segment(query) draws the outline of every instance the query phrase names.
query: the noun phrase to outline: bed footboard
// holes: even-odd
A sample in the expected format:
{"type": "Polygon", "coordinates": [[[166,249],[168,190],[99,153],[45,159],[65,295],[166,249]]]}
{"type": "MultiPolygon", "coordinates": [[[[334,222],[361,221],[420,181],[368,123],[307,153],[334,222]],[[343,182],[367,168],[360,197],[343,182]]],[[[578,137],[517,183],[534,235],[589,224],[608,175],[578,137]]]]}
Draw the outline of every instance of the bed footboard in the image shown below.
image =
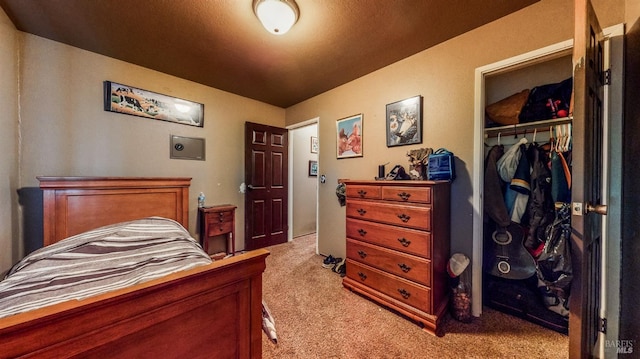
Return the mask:
{"type": "Polygon", "coordinates": [[[262,276],[269,251],[260,249],[134,286],[79,301],[72,301],[0,319],[0,358],[30,357],[49,358],[88,357],[103,358],[107,357],[210,358],[261,358],[261,318],[262,276]]]}

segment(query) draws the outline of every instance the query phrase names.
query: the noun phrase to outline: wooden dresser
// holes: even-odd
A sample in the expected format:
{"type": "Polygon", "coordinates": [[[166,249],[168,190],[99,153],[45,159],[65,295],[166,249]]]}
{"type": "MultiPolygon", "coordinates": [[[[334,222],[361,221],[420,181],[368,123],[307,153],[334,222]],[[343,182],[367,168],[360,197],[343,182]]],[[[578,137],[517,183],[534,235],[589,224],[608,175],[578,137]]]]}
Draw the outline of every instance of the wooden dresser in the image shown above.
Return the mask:
{"type": "Polygon", "coordinates": [[[420,323],[427,332],[438,335],[443,334],[439,327],[448,305],[448,292],[446,266],[450,253],[450,181],[358,181],[346,180],[346,242],[347,272],[343,282],[344,287],[359,293],[420,323]]]}

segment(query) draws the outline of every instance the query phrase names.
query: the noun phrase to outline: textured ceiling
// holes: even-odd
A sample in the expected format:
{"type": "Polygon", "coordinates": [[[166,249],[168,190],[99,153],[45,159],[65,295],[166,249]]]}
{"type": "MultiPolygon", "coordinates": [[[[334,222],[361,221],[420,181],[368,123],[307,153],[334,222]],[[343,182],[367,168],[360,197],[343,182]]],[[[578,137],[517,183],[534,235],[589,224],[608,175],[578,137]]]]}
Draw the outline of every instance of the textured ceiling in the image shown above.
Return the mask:
{"type": "Polygon", "coordinates": [[[240,95],[285,108],[343,84],[534,3],[539,0],[296,0],[300,11],[299,20],[287,34],[279,36],[268,33],[253,14],[252,0],[0,0],[0,5],[19,30],[240,95]]]}

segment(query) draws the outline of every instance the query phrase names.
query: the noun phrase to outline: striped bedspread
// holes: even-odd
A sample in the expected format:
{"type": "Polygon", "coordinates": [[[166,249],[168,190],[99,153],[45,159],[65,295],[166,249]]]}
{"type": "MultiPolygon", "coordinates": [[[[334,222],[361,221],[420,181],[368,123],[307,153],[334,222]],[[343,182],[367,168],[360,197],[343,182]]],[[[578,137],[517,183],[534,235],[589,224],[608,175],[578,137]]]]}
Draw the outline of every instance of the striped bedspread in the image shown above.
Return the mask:
{"type": "Polygon", "coordinates": [[[169,219],[157,217],[152,217],[139,220],[106,226],[71,237],[33,252],[15,265],[0,284],[0,318],[69,300],[85,298],[164,276],[171,273],[211,263],[209,256],[202,250],[200,246],[179,223],[169,219]]]}

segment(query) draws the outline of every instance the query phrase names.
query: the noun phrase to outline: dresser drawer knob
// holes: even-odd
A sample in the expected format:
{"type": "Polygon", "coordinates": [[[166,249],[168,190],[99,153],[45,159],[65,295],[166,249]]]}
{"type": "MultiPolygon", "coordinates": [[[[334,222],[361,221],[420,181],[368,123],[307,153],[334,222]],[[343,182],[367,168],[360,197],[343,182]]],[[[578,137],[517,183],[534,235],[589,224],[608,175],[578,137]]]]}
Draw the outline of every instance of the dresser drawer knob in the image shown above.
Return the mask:
{"type": "Polygon", "coordinates": [[[398,289],[398,291],[404,299],[408,299],[410,296],[412,294],[404,289],[398,289]]]}
{"type": "Polygon", "coordinates": [[[407,240],[406,238],[402,237],[403,238],[398,238],[398,240],[404,247],[408,247],[410,245],[411,241],[407,240]]]}
{"type": "Polygon", "coordinates": [[[398,265],[400,268],[404,273],[408,273],[411,269],[411,267],[403,263],[402,264],[398,264],[398,265]]]}
{"type": "Polygon", "coordinates": [[[403,213],[404,214],[398,215],[398,217],[402,222],[407,223],[410,219],[411,217],[403,213]]]}
{"type": "Polygon", "coordinates": [[[360,250],[357,252],[359,256],[363,259],[367,257],[367,253],[365,251],[361,250],[360,250]]]}
{"type": "Polygon", "coordinates": [[[360,196],[361,197],[366,197],[364,196],[368,193],[367,192],[363,190],[359,190],[358,193],[360,196]]]}
{"type": "Polygon", "coordinates": [[[365,215],[367,211],[361,208],[356,211],[362,216],[365,215]]]}
{"type": "Polygon", "coordinates": [[[362,272],[358,272],[358,275],[362,281],[366,280],[367,276],[366,274],[362,272]]]}
{"type": "Polygon", "coordinates": [[[402,193],[398,193],[398,195],[403,201],[407,201],[410,198],[411,194],[404,192],[400,192],[402,193]]]}
{"type": "Polygon", "coordinates": [[[359,229],[358,232],[360,235],[364,237],[367,233],[367,231],[363,229],[359,229]]]}

